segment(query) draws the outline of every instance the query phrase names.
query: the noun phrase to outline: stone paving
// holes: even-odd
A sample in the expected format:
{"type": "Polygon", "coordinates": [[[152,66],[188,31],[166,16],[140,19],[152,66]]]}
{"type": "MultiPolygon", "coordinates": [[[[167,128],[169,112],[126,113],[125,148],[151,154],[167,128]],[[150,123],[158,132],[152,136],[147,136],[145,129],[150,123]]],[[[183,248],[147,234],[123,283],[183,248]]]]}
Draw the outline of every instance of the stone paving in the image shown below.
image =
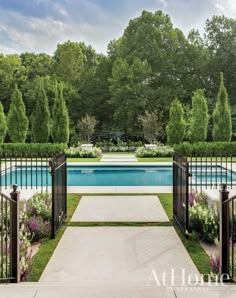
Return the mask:
{"type": "Polygon", "coordinates": [[[76,221],[87,222],[95,221],[96,222],[168,222],[169,220],[157,196],[140,195],[140,196],[106,196],[83,196],[71,220],[72,222],[76,221]]]}
{"type": "MultiPolygon", "coordinates": [[[[0,285],[0,298],[7,298],[94,298],[177,298],[199,298],[203,297],[214,298],[223,296],[229,298],[236,297],[236,286],[209,286],[199,284],[200,276],[194,264],[172,226],[132,226],[112,227],[100,226],[98,227],[68,227],[53,254],[38,283],[26,283],[6,285],[0,285]],[[189,274],[191,274],[192,287],[182,284],[183,280],[187,281],[189,274]],[[163,272],[166,274],[164,279],[163,272]]],[[[131,196],[126,213],[120,206],[116,196],[100,197],[96,203],[94,196],[84,198],[84,206],[76,210],[73,220],[81,220],[82,215],[87,219],[94,221],[98,219],[98,213],[101,220],[111,219],[111,201],[113,204],[114,219],[122,220],[118,213],[123,211],[125,216],[130,216],[133,211],[134,220],[141,219],[142,198],[146,196],[141,196],[135,199],[131,196]],[[105,211],[98,207],[98,201],[102,204],[105,211]],[[91,207],[91,202],[95,204],[95,209],[91,207]],[[88,211],[90,205],[90,215],[88,211]]],[[[156,196],[145,197],[156,212],[156,206],[152,205],[155,201],[159,209],[155,218],[159,221],[166,220],[163,216],[164,211],[156,196]]],[[[143,214],[148,218],[152,213],[149,208],[143,208],[143,214]]]]}

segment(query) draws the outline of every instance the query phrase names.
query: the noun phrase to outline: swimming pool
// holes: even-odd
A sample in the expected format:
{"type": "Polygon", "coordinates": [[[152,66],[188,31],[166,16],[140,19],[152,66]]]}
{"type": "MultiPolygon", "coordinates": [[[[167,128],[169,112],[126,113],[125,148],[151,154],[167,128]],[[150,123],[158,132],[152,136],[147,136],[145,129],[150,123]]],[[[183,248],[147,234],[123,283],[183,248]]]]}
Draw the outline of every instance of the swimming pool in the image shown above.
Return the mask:
{"type": "MultiPolygon", "coordinates": [[[[162,165],[154,166],[111,166],[107,165],[103,166],[81,166],[69,165],[67,168],[67,185],[70,186],[172,186],[173,180],[173,173],[172,166],[166,166],[162,165]]],[[[1,177],[1,184],[4,186],[9,186],[15,183],[24,186],[51,186],[51,179],[48,167],[43,167],[39,169],[32,167],[19,167],[12,171],[1,177]]],[[[200,167],[192,168],[192,181],[196,184],[205,182],[208,183],[216,183],[220,181],[229,181],[232,175],[234,181],[236,181],[236,173],[234,172],[228,171],[221,167],[216,166],[215,168],[200,167]],[[212,170],[214,174],[212,176],[212,170]]]]}

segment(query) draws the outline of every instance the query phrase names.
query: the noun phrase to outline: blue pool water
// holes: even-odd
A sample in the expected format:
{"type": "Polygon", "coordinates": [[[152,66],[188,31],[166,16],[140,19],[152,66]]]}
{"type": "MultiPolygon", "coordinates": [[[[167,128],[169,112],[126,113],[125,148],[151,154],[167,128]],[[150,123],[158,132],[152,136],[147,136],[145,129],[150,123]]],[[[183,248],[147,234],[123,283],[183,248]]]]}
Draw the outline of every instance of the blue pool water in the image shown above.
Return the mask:
{"type": "MultiPolygon", "coordinates": [[[[70,186],[172,186],[172,166],[67,166],[67,185],[70,186]]],[[[51,185],[51,179],[49,171],[47,167],[43,167],[42,169],[37,169],[33,167],[18,167],[13,171],[3,176],[1,182],[2,186],[11,185],[15,183],[24,186],[42,186],[51,185]]],[[[234,181],[236,181],[236,172],[227,171],[220,167],[216,167],[213,169],[214,175],[209,175],[208,168],[205,167],[201,169],[192,169],[193,178],[196,184],[204,181],[207,183],[213,183],[229,181],[232,175],[234,181]]]]}

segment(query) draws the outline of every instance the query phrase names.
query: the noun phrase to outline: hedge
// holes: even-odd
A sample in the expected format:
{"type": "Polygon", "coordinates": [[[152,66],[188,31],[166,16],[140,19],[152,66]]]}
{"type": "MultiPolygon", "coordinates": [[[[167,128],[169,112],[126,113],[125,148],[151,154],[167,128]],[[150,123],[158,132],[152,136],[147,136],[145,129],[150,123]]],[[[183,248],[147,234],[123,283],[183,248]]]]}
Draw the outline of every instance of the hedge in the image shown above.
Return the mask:
{"type": "Polygon", "coordinates": [[[190,155],[195,156],[201,156],[199,155],[206,156],[220,156],[231,155],[236,156],[236,142],[201,142],[199,143],[192,143],[194,144],[188,143],[184,143],[177,145],[174,146],[174,152],[182,154],[188,156],[190,155]]]}
{"type": "Polygon", "coordinates": [[[29,156],[40,156],[45,157],[49,156],[49,157],[53,156],[57,154],[65,153],[67,146],[66,144],[49,144],[47,143],[43,144],[43,143],[39,144],[17,143],[4,143],[0,144],[0,155],[11,156],[20,156],[24,157],[29,156]]]}

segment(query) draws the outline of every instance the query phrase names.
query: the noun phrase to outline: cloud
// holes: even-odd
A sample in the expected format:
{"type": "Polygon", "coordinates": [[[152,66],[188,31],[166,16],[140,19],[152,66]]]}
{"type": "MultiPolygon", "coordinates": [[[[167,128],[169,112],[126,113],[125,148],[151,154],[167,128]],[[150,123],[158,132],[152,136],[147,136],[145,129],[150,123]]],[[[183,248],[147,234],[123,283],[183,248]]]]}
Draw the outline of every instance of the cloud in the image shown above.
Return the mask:
{"type": "Polygon", "coordinates": [[[24,51],[45,52],[52,54],[56,50],[56,45],[70,39],[76,41],[83,41],[95,47],[97,51],[105,53],[109,41],[122,35],[123,31],[126,27],[130,19],[139,16],[143,10],[155,11],[160,9],[169,14],[175,26],[181,28],[186,34],[193,28],[199,29],[203,31],[205,20],[212,17],[215,13],[223,13],[227,16],[236,16],[236,0],[130,0],[48,0],[0,0],[0,51],[9,52],[15,51],[20,52],[24,51]]]}

